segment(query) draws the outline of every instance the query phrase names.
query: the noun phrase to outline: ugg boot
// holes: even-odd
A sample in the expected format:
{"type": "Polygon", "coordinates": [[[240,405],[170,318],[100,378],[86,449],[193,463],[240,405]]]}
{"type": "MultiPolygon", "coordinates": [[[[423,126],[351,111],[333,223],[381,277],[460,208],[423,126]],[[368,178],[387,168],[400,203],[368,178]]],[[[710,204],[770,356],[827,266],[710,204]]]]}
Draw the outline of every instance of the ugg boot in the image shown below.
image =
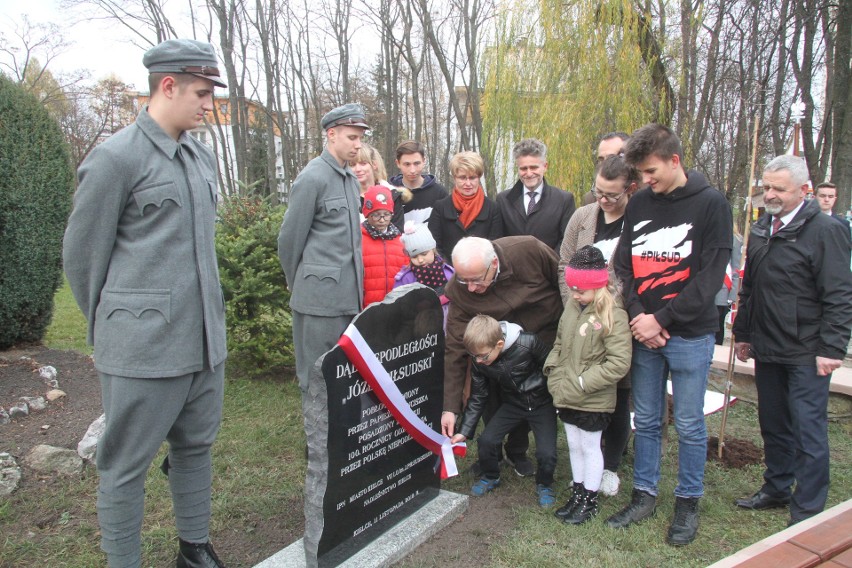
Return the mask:
{"type": "Polygon", "coordinates": [[[676,497],[675,509],[672,523],[669,527],[666,540],[668,544],[678,546],[686,545],[691,543],[695,539],[699,525],[698,497],[686,498],[688,497],[676,497]]]}
{"type": "Polygon", "coordinates": [[[630,525],[650,517],[654,515],[656,511],[656,497],[645,491],[634,489],[632,493],[631,501],[627,506],[617,513],[607,519],[607,524],[612,528],[625,528],[630,525]]]}
{"type": "Polygon", "coordinates": [[[571,515],[573,511],[577,506],[580,500],[585,493],[585,488],[583,483],[574,482],[573,484],[572,495],[566,503],[555,511],[554,515],[561,520],[563,520],[571,515]]]}
{"type": "Polygon", "coordinates": [[[210,542],[202,543],[191,543],[179,538],[179,544],[180,550],[176,562],[176,568],[225,568],[225,565],[218,558],[210,542]]]}
{"type": "Polygon", "coordinates": [[[599,509],[597,500],[599,492],[586,490],[576,506],[573,510],[570,516],[563,519],[566,524],[577,525],[585,523],[597,515],[599,509]]]}

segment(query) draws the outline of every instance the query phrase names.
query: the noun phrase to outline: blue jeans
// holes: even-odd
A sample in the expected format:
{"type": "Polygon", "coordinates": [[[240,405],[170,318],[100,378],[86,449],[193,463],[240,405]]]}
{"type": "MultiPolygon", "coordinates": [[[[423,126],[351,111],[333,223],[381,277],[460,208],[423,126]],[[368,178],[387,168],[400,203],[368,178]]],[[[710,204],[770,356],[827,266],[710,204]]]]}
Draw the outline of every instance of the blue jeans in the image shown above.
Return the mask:
{"type": "Polygon", "coordinates": [[[635,441],[634,488],[656,496],[660,472],[663,419],[666,400],[667,375],[670,371],[673,386],[674,420],[678,438],[678,482],[674,494],[679,497],[701,497],[703,493],[703,480],[706,457],[707,435],[703,406],[708,374],[714,349],[714,333],[693,338],[671,337],[663,348],[651,349],[634,340],[631,372],[634,407],[635,441]]]}

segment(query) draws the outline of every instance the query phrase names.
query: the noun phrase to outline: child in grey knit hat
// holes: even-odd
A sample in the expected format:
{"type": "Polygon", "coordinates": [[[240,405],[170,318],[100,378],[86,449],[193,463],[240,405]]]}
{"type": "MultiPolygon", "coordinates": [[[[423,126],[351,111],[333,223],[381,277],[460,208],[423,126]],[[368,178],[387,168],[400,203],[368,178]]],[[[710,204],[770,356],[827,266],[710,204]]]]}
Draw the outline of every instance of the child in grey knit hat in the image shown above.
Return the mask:
{"type": "Polygon", "coordinates": [[[410,260],[409,265],[405,267],[396,275],[394,288],[400,286],[417,282],[435,290],[439,297],[443,308],[445,325],[449,299],[444,294],[444,288],[450,277],[455,273],[450,265],[446,264],[436,250],[436,242],[429,230],[427,225],[406,220],[402,237],[403,247],[410,260]]]}

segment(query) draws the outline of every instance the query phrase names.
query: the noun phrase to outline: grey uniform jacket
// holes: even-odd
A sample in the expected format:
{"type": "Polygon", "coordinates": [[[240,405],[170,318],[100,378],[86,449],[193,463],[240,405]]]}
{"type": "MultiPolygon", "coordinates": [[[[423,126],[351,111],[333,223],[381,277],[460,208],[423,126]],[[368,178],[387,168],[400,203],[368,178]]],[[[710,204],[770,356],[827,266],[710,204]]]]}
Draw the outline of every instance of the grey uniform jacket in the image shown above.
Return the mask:
{"type": "Polygon", "coordinates": [[[129,377],[150,378],[178,376],[217,366],[226,359],[224,300],[220,286],[214,241],[217,193],[214,156],[208,148],[184,132],[176,143],[143,108],[135,122],[95,148],[78,169],[79,183],[64,240],[63,263],[73,293],[88,322],[88,342],[94,345],[95,366],[100,372],[129,377]]]}
{"type": "Polygon", "coordinates": [[[278,239],[279,258],[291,293],[290,308],[304,314],[329,317],[357,314],[362,306],[364,269],[361,251],[361,233],[359,221],[360,198],[359,183],[350,169],[342,167],[326,148],[321,155],[311,160],[294,181],[288,207],[283,220],[278,239]]]}

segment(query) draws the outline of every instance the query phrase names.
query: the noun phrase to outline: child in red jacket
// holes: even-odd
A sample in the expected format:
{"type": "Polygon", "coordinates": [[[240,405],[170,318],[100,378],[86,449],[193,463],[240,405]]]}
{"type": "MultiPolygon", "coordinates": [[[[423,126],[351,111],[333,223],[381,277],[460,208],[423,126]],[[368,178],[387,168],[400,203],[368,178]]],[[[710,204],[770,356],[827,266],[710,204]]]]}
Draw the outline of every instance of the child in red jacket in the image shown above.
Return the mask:
{"type": "Polygon", "coordinates": [[[366,219],[362,224],[362,250],[364,269],[364,306],[381,301],[394,286],[394,279],[399,270],[410,261],[405,253],[398,228],[391,223],[394,205],[390,190],[382,186],[372,186],[365,192],[362,212],[366,219]]]}

